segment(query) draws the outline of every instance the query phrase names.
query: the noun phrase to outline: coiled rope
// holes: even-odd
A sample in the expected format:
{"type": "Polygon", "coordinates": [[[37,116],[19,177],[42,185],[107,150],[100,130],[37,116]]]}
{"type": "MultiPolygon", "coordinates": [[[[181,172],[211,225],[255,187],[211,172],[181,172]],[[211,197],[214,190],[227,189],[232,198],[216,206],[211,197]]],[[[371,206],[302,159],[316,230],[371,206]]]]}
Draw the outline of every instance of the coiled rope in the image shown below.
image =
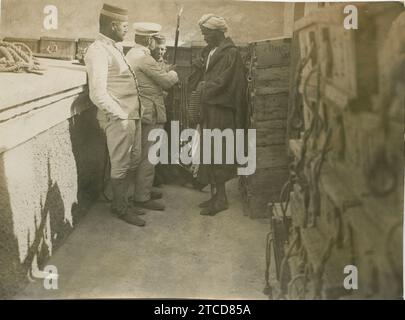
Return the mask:
{"type": "Polygon", "coordinates": [[[43,74],[40,70],[39,63],[34,57],[32,51],[28,46],[23,43],[13,43],[2,41],[0,41],[0,72],[16,72],[14,73],[24,72],[33,73],[42,75],[43,74]]]}

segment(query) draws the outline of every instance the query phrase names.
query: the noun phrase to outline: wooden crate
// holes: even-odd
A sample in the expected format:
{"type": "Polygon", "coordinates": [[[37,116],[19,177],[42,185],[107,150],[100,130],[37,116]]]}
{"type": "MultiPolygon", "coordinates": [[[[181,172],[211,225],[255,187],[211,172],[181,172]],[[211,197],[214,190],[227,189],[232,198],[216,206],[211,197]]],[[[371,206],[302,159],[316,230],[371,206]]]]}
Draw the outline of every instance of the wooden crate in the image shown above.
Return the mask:
{"type": "Polygon", "coordinates": [[[289,67],[283,66],[285,67],[263,68],[259,68],[255,69],[253,73],[254,81],[255,94],[258,95],[276,94],[281,93],[289,93],[289,67]]]}
{"type": "MultiPolygon", "coordinates": [[[[286,146],[286,127],[285,120],[268,120],[258,121],[253,123],[256,130],[256,147],[266,147],[276,145],[281,145],[286,146]]],[[[260,152],[257,150],[258,154],[260,152]]]]}
{"type": "Polygon", "coordinates": [[[256,129],[256,147],[266,147],[276,145],[281,145],[285,146],[286,128],[270,128],[266,127],[262,129],[256,129]]]}
{"type": "MultiPolygon", "coordinates": [[[[348,292],[342,289],[342,271],[344,267],[354,262],[359,271],[359,287],[351,298],[389,299],[398,297],[402,292],[402,263],[403,189],[403,116],[397,118],[391,114],[392,106],[388,103],[374,104],[384,93],[381,83],[389,81],[389,77],[382,79],[384,63],[397,57],[399,52],[386,47],[388,35],[392,32],[394,41],[399,41],[398,31],[389,30],[396,24],[392,21],[401,14],[404,22],[403,7],[399,4],[359,4],[359,23],[365,27],[355,30],[345,30],[341,27],[344,4],[310,13],[295,24],[295,36],[299,41],[301,59],[307,58],[311,41],[316,50],[312,60],[303,71],[302,76],[304,80],[315,66],[322,73],[317,84],[315,75],[309,83],[307,102],[314,103],[320,92],[319,114],[323,121],[323,128],[316,132],[317,137],[312,136],[306,146],[305,164],[303,174],[313,186],[302,190],[295,184],[290,203],[294,227],[300,232],[302,248],[307,258],[306,265],[321,271],[318,279],[310,279],[311,283],[319,283],[319,298],[335,299],[344,297],[348,292]],[[332,132],[327,154],[318,178],[314,179],[308,169],[313,155],[319,152],[319,144],[325,136],[328,129],[332,132]],[[315,202],[319,209],[312,225],[305,225],[306,211],[315,202]],[[376,192],[376,186],[388,186],[394,181],[393,176],[398,179],[386,193],[376,192]],[[396,118],[402,119],[401,130],[396,129],[398,123],[396,118]],[[381,112],[386,112],[390,119],[384,119],[381,112]],[[307,200],[303,191],[309,191],[307,200]],[[328,242],[334,245],[328,249],[328,242]],[[381,151],[384,158],[379,157],[381,151]],[[380,85],[377,91],[376,83],[380,85]],[[375,166],[375,171],[370,171],[375,166]]],[[[291,144],[292,153],[299,157],[299,148],[291,144]]],[[[307,127],[311,118],[304,115],[307,127]]],[[[299,275],[300,271],[291,273],[292,278],[299,275]]],[[[401,94],[392,93],[395,99],[401,94]]]]}
{"type": "Polygon", "coordinates": [[[280,191],[282,187],[288,179],[288,169],[281,167],[279,168],[269,168],[257,169],[256,173],[250,176],[245,176],[241,177],[240,185],[244,204],[244,213],[252,218],[268,218],[267,204],[270,202],[279,202],[280,191]]]}
{"type": "Polygon", "coordinates": [[[289,163],[286,133],[289,84],[289,67],[291,39],[275,39],[250,43],[248,52],[251,56],[251,69],[252,81],[249,85],[252,93],[250,100],[250,127],[256,130],[256,173],[244,179],[241,188],[246,210],[252,218],[261,217],[266,217],[266,206],[271,201],[278,202],[282,186],[288,178],[288,172],[287,167],[289,163]]]}
{"type": "Polygon", "coordinates": [[[95,39],[85,38],[81,38],[79,39],[78,40],[76,54],[76,59],[80,61],[81,62],[83,62],[84,56],[86,52],[88,47],[95,41],[95,39]]]}
{"type": "Polygon", "coordinates": [[[205,43],[199,42],[192,42],[191,47],[191,61],[193,61],[201,57],[201,53],[204,47],[205,47],[205,43]]]}
{"type": "MultiPolygon", "coordinates": [[[[176,65],[179,67],[190,67],[191,65],[191,47],[178,47],[177,52],[176,61],[176,65]]],[[[173,63],[174,53],[174,47],[170,46],[167,47],[166,59],[170,65],[173,63]]]]}
{"type": "Polygon", "coordinates": [[[31,49],[33,53],[38,53],[39,51],[39,39],[23,38],[19,38],[7,37],[2,40],[6,42],[17,43],[22,43],[26,45],[31,49]]]}
{"type": "Polygon", "coordinates": [[[253,58],[254,63],[257,68],[267,68],[285,66],[289,66],[290,62],[290,54],[291,38],[283,38],[279,39],[272,39],[256,42],[250,43],[251,51],[253,58]]]}
{"type": "MultiPolygon", "coordinates": [[[[287,148],[284,144],[282,145],[273,145],[262,147],[256,147],[256,165],[257,169],[272,168],[282,167],[287,165],[289,161],[287,153],[287,148]]],[[[258,172],[254,173],[258,175],[258,172]]]]}
{"type": "Polygon", "coordinates": [[[252,98],[252,102],[254,105],[254,110],[252,115],[253,119],[258,120],[285,120],[287,116],[288,98],[288,93],[278,93],[280,94],[262,95],[257,95],[252,98]]]}
{"type": "Polygon", "coordinates": [[[76,39],[59,38],[45,37],[41,37],[40,42],[40,55],[46,57],[67,60],[74,60],[76,56],[76,39]]]}

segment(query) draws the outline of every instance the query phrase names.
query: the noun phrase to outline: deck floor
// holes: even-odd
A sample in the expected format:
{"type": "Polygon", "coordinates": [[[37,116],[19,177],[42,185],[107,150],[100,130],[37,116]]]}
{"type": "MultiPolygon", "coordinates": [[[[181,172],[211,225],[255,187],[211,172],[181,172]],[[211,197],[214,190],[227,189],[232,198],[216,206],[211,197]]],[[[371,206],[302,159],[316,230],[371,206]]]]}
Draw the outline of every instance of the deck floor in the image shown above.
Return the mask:
{"type": "Polygon", "coordinates": [[[178,186],[163,186],[163,191],[167,209],[163,212],[149,212],[144,217],[148,225],[142,228],[128,225],[112,216],[109,212],[107,204],[101,201],[96,203],[65,242],[55,253],[48,263],[57,267],[59,276],[57,290],[45,290],[41,279],[31,283],[15,299],[120,298],[197,298],[220,299],[267,299],[263,293],[265,265],[265,238],[269,227],[267,219],[253,220],[243,215],[236,179],[229,184],[229,193],[230,209],[213,217],[199,216],[198,203],[208,198],[209,193],[178,186]]]}

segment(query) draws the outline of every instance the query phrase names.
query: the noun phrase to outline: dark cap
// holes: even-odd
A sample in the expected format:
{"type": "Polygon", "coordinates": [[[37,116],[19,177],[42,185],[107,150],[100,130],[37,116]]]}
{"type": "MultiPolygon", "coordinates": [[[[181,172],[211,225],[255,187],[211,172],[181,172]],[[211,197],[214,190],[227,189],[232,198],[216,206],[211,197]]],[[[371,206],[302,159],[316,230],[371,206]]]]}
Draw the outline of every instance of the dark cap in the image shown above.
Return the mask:
{"type": "Polygon", "coordinates": [[[111,18],[120,21],[128,21],[128,10],[113,6],[108,4],[104,4],[100,14],[111,18]]]}

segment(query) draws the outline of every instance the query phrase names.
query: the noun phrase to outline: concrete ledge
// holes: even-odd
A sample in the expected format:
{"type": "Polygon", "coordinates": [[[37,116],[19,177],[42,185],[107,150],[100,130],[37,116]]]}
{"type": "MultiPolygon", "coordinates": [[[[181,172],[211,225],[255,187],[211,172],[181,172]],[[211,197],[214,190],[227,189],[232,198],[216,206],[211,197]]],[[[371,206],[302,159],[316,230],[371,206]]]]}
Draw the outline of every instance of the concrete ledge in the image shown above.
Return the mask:
{"type": "Polygon", "coordinates": [[[0,142],[0,154],[11,149],[62,122],[78,114],[91,107],[92,105],[88,99],[81,98],[81,94],[86,95],[86,74],[83,66],[74,65],[70,62],[62,61],[53,61],[49,59],[41,59],[42,65],[47,68],[44,75],[40,76],[35,74],[22,74],[6,73],[0,75],[0,86],[7,89],[1,98],[0,111],[0,135],[2,138],[0,142]]]}
{"type": "Polygon", "coordinates": [[[3,111],[12,109],[24,104],[75,88],[85,86],[87,81],[85,67],[66,61],[47,59],[39,59],[41,67],[45,68],[44,75],[31,74],[27,73],[0,73],[0,87],[5,89],[0,98],[0,115],[3,111]]]}
{"type": "Polygon", "coordinates": [[[44,75],[0,73],[0,85],[2,92],[0,100],[0,298],[10,297],[26,284],[29,277],[35,277],[35,270],[42,270],[49,258],[68,236],[99,194],[101,189],[104,175],[105,139],[96,119],[96,111],[88,97],[86,82],[86,73],[83,66],[75,65],[70,62],[44,59],[43,64],[47,69],[44,75]]]}

